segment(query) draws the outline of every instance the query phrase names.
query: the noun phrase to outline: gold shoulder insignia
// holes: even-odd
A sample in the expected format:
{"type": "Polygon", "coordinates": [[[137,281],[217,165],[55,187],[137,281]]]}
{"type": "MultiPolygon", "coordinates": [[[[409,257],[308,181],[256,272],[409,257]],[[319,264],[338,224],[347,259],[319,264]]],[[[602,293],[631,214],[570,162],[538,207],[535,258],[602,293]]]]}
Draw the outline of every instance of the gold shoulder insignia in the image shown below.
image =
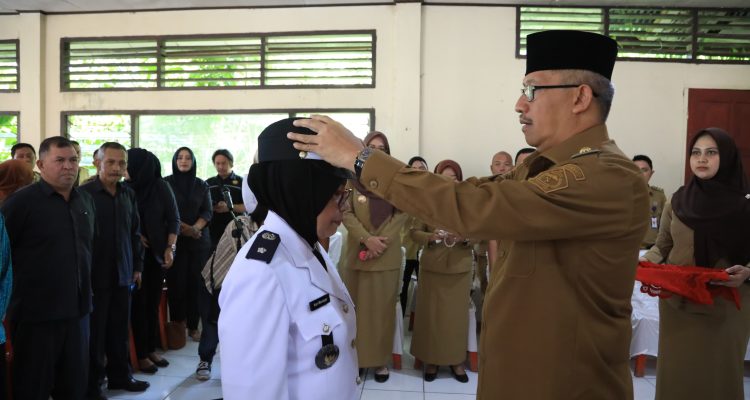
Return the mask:
{"type": "Polygon", "coordinates": [[[661,188],[656,186],[650,186],[652,190],[662,192],[663,192],[665,191],[661,188]]]}
{"type": "Polygon", "coordinates": [[[560,167],[551,169],[540,174],[528,180],[545,193],[549,193],[567,188],[569,186],[568,179],[568,173],[577,181],[585,180],[585,176],[582,169],[579,166],[571,164],[567,164],[560,167]]]}
{"type": "Polygon", "coordinates": [[[587,155],[596,154],[602,151],[598,149],[593,149],[590,147],[583,147],[579,149],[578,153],[572,154],[571,159],[587,155]]]}

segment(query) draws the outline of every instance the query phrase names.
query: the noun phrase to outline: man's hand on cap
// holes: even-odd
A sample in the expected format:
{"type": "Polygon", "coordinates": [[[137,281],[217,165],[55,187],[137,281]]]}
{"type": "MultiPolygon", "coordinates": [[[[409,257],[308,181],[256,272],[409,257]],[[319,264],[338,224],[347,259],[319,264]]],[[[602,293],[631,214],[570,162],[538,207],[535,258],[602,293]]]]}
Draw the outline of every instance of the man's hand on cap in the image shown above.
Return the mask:
{"type": "Polygon", "coordinates": [[[317,135],[307,135],[290,132],[286,136],[295,142],[294,147],[299,150],[317,153],[320,157],[334,166],[354,171],[354,163],[358,153],[365,146],[359,139],[340,123],[326,116],[314,115],[309,119],[299,119],[294,121],[295,126],[307,128],[317,133],[317,135]]]}

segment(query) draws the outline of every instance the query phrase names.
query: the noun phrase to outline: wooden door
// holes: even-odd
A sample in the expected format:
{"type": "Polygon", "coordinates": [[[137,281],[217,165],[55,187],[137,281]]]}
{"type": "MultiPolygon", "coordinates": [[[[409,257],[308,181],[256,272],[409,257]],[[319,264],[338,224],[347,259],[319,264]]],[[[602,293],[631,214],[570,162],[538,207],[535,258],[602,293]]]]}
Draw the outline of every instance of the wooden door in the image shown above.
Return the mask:
{"type": "MultiPolygon", "coordinates": [[[[687,144],[699,130],[709,127],[717,127],[725,130],[731,135],[737,144],[742,158],[743,165],[746,175],[750,178],[750,90],[697,89],[689,89],[688,96],[688,115],[687,144]]],[[[686,156],[685,177],[686,182],[692,174],[689,167],[689,158],[686,156]]]]}

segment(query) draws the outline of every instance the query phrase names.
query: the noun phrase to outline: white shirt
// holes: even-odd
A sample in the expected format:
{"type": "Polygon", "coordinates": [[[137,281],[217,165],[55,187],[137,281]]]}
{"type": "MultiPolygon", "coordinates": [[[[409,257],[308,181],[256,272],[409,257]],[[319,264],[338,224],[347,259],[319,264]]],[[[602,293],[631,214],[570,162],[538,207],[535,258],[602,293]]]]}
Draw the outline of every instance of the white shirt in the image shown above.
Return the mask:
{"type": "Polygon", "coordinates": [[[269,212],[263,226],[242,248],[235,259],[224,282],[219,298],[221,310],[218,327],[221,350],[222,389],[225,400],[282,400],[305,399],[348,400],[357,398],[360,391],[357,355],[354,340],[356,336],[356,320],[353,301],[325,251],[318,245],[327,266],[327,272],[315,257],[310,246],[277,214],[269,212]],[[265,232],[271,232],[280,236],[280,242],[270,262],[245,258],[252,245],[265,232]],[[319,369],[314,359],[322,347],[322,337],[331,333],[340,353],[335,363],[327,369],[319,369]],[[327,295],[331,301],[313,310],[310,303],[327,295]]]}

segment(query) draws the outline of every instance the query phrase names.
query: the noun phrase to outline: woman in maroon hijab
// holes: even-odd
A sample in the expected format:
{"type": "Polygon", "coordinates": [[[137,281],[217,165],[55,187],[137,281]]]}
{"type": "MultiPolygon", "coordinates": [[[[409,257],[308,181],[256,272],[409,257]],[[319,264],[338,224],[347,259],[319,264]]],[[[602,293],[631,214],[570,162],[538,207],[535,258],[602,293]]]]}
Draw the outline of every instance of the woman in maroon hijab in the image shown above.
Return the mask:
{"type": "Polygon", "coordinates": [[[741,298],[741,309],[737,309],[734,303],[720,297],[714,298],[714,305],[701,305],[693,303],[678,295],[660,300],[659,358],[657,366],[656,400],[683,399],[744,399],[743,386],[744,360],[750,334],[750,286],[746,282],[750,274],[750,193],[737,146],[727,132],[717,128],[708,128],[698,132],[691,141],[689,147],[689,162],[693,175],[685,186],[679,188],[663,211],[660,230],[655,246],[644,256],[648,261],[679,265],[692,265],[726,270],[730,280],[711,283],[738,288],[741,298]]]}
{"type": "MultiPolygon", "coordinates": [[[[349,201],[351,206],[344,214],[343,223],[348,232],[343,258],[340,264],[342,278],[357,308],[357,349],[360,368],[374,368],[374,377],[376,382],[385,382],[389,377],[387,364],[392,355],[395,324],[399,295],[400,274],[403,256],[402,252],[401,230],[409,215],[400,212],[387,202],[373,194],[358,182],[352,179],[349,186],[353,191],[349,201]]],[[[380,132],[371,132],[364,140],[365,145],[391,154],[386,136],[380,132]]]]}
{"type": "MultiPolygon", "coordinates": [[[[473,260],[473,247],[476,241],[463,238],[434,226],[419,223],[410,230],[411,239],[424,246],[420,260],[419,284],[417,289],[414,331],[411,343],[411,353],[425,364],[424,380],[429,382],[435,380],[440,365],[449,367],[454,378],[463,383],[469,382],[463,364],[467,355],[470,294],[473,260]]],[[[462,172],[460,166],[453,160],[443,160],[436,167],[434,172],[454,181],[462,181],[462,172]]]]}

